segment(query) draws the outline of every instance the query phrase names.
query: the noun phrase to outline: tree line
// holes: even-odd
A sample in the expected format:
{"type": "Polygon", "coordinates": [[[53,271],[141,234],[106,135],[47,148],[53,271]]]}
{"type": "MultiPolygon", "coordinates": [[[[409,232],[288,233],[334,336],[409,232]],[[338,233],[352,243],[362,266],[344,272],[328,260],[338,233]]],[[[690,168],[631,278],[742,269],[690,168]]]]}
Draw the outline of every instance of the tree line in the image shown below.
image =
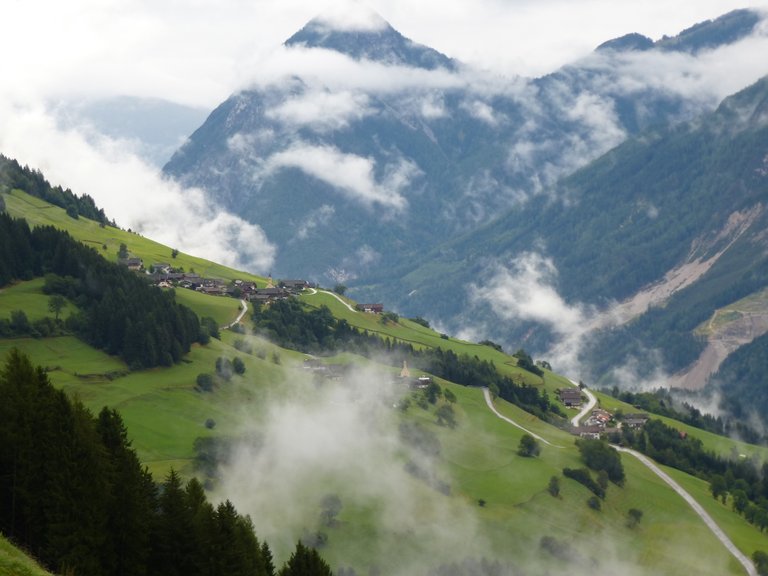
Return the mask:
{"type": "MultiPolygon", "coordinates": [[[[748,414],[732,411],[729,417],[716,416],[703,413],[696,407],[686,402],[678,403],[671,392],[667,389],[659,388],[651,392],[639,392],[623,391],[615,386],[610,389],[603,389],[602,391],[641,410],[668,417],[697,428],[727,437],[736,436],[746,442],[754,444],[765,444],[767,440],[765,436],[739,418],[747,418],[748,414]]],[[[751,405],[755,408],[760,409],[755,404],[756,400],[754,396],[749,398],[751,405]]],[[[731,402],[730,397],[724,398],[723,402],[731,402]]],[[[725,362],[730,362],[733,353],[725,362]]]]}
{"type": "MultiPolygon", "coordinates": [[[[546,392],[525,383],[518,383],[508,376],[501,375],[492,362],[438,347],[417,349],[410,343],[377,335],[353,327],[345,319],[336,319],[326,306],[308,310],[295,297],[275,302],[267,307],[256,307],[253,313],[254,329],[269,338],[279,346],[314,354],[330,353],[342,349],[367,357],[384,354],[392,366],[400,366],[404,360],[415,368],[464,386],[486,386],[495,394],[508,401],[543,419],[548,420],[564,416],[559,406],[550,400],[546,392]]],[[[526,355],[520,350],[518,358],[526,355]]]]}
{"type": "Polygon", "coordinates": [[[73,302],[79,311],[70,315],[64,323],[65,327],[93,346],[120,357],[133,369],[172,364],[179,361],[201,337],[200,321],[192,310],[176,302],[173,291],[165,292],[152,286],[125,268],[105,260],[93,249],[73,239],[68,233],[49,226],[30,228],[26,221],[1,213],[0,218],[0,287],[14,280],[26,280],[45,275],[44,292],[51,295],[60,295],[73,302]]]}
{"type": "Polygon", "coordinates": [[[202,486],[195,478],[184,484],[178,474],[172,471],[161,484],[155,484],[132,448],[123,422],[117,411],[105,408],[95,417],[82,405],[54,388],[42,368],[33,366],[27,356],[13,349],[0,371],[0,490],[0,531],[16,544],[29,552],[49,569],[61,574],[129,576],[133,575],[278,576],[331,576],[331,570],[315,551],[300,544],[282,569],[276,571],[270,547],[256,537],[250,517],[240,515],[229,500],[215,506],[208,501],[202,486]]]}
{"type": "Polygon", "coordinates": [[[643,430],[622,429],[621,437],[613,439],[644,453],[658,462],[678,469],[709,482],[713,497],[721,499],[725,503],[730,495],[732,508],[763,531],[768,529],[768,462],[759,467],[756,461],[734,454],[733,458],[723,458],[711,450],[706,450],[700,439],[689,436],[665,424],[661,420],[655,419],[647,422],[643,430]]]}
{"type": "Polygon", "coordinates": [[[20,189],[33,196],[66,210],[67,214],[74,218],[82,216],[101,223],[105,225],[110,224],[114,226],[114,222],[110,223],[103,210],[98,208],[92,197],[86,194],[78,196],[69,189],[64,189],[59,186],[52,186],[45,178],[41,172],[19,164],[16,160],[0,155],[0,192],[3,186],[9,189],[20,189]]]}

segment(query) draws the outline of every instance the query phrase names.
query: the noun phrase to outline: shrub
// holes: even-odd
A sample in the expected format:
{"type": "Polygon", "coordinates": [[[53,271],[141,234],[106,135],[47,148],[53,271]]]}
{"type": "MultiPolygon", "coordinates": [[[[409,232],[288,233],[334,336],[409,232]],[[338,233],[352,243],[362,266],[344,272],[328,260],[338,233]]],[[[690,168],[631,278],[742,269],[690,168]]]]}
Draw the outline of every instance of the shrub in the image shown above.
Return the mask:
{"type": "Polygon", "coordinates": [[[201,373],[197,375],[196,381],[197,387],[204,392],[209,392],[213,390],[214,385],[214,381],[213,377],[209,374],[205,373],[201,373]]]}
{"type": "Polygon", "coordinates": [[[518,452],[517,450],[518,455],[525,457],[536,457],[541,453],[541,449],[539,444],[534,437],[528,434],[524,434],[521,438],[519,443],[518,452]]]}

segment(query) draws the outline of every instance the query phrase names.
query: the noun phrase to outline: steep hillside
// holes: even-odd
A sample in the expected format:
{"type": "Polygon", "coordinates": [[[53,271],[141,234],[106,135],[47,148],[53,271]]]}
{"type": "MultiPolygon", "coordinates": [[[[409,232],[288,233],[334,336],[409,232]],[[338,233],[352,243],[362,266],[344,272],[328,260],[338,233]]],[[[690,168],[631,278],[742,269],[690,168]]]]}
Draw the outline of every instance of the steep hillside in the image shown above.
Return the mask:
{"type": "Polygon", "coordinates": [[[628,142],[558,184],[552,195],[535,198],[520,211],[512,211],[487,227],[424,256],[422,266],[407,271],[402,287],[409,295],[396,301],[396,306],[407,311],[423,307],[442,317],[454,317],[453,329],[473,324],[492,338],[513,342],[525,336],[531,349],[544,350],[553,342],[553,324],[533,323],[537,309],[527,314],[523,304],[513,317],[503,306],[503,289],[512,294],[526,284],[555,290],[581,319],[581,330],[607,321],[590,308],[613,310],[617,301],[628,300],[619,316],[622,323],[651,309],[630,326],[607,335],[591,357],[599,375],[626,361],[626,356],[643,348],[663,351],[663,368],[676,372],[695,360],[702,348],[692,332],[718,309],[765,287],[768,277],[765,245],[768,132],[768,82],[767,78],[723,102],[714,113],[690,124],[649,133],[628,142]],[[442,285],[474,287],[449,293],[433,290],[437,277],[442,285]],[[492,321],[494,312],[519,321],[502,326],[492,321]],[[538,273],[525,266],[539,264],[538,273]]]}
{"type": "MultiPolygon", "coordinates": [[[[279,248],[275,269],[278,276],[302,274],[324,283],[341,280],[367,285],[397,277],[428,250],[493,220],[624,140],[626,136],[658,124],[676,123],[710,109],[715,103],[703,92],[692,98],[646,78],[637,54],[691,53],[742,39],[754,31],[758,17],[746,10],[698,26],[691,33],[636,52],[603,48],[554,74],[536,80],[492,78],[406,39],[378,16],[361,29],[337,30],[319,17],[286,42],[288,53],[305,64],[284,77],[264,79],[223,102],[164,168],[165,173],[187,185],[202,186],[216,201],[260,226],[279,248]],[[345,74],[322,73],[323,66],[312,65],[313,58],[329,60],[328,70],[343,69],[345,74]]],[[[391,299],[395,293],[375,286],[371,293],[391,299]]],[[[443,311],[434,306],[423,311],[437,315],[443,311]]],[[[399,307],[405,305],[402,293],[396,295],[399,307]]]]}
{"type": "MultiPolygon", "coordinates": [[[[743,574],[742,568],[685,501],[634,458],[620,457],[626,480],[606,483],[599,498],[593,492],[603,476],[591,471],[592,491],[564,473],[587,465],[571,435],[551,423],[566,424],[557,403],[555,391],[568,385],[565,379],[545,369],[524,370],[521,356],[509,356],[492,343],[482,345],[458,340],[391,313],[377,315],[355,310],[352,302],[328,292],[306,290],[298,300],[263,308],[236,331],[226,331],[205,345],[197,345],[175,366],[138,371],[70,336],[0,339],[0,359],[13,347],[26,351],[57,387],[95,411],[106,405],[119,410],[141,462],[160,479],[172,467],[201,477],[220,499],[230,498],[240,511],[250,515],[259,537],[269,542],[278,562],[285,560],[299,538],[317,547],[338,571],[363,573],[388,568],[392,574],[428,573],[489,574],[521,572],[532,575],[606,572],[626,574],[743,574]],[[477,384],[488,382],[500,391],[493,407],[519,426],[507,423],[490,410],[477,384]],[[528,432],[540,439],[538,456],[526,456],[519,451],[528,432]],[[519,408],[531,396],[538,398],[538,417],[519,408]],[[274,345],[265,336],[279,337],[288,346],[312,351],[315,356],[274,345]],[[419,389],[415,378],[432,374],[429,386],[419,389]],[[509,395],[518,405],[504,401],[505,387],[520,395],[509,395]]],[[[760,528],[734,512],[737,492],[715,501],[705,480],[668,469],[747,556],[765,546],[760,528]]],[[[4,196],[11,212],[19,206],[50,221],[60,220],[75,237],[89,238],[94,226],[108,235],[117,233],[16,192],[4,196]]],[[[746,456],[736,466],[754,466],[766,458],[765,448],[744,445],[669,421],[678,440],[681,430],[724,459],[733,451],[746,456]]],[[[41,280],[31,280],[0,291],[0,311],[20,305],[37,317],[54,314],[45,308],[41,280]]],[[[632,407],[601,396],[604,407],[630,413],[632,407]]],[[[213,306],[191,299],[195,306],[213,306]]]]}

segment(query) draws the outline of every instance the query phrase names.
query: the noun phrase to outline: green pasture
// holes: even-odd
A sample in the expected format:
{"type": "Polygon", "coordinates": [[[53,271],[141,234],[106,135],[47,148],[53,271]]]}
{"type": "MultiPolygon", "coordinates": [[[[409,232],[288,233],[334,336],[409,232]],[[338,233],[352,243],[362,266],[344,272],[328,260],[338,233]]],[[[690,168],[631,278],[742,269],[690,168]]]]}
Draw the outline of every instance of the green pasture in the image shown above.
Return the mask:
{"type": "MultiPolygon", "coordinates": [[[[378,506],[343,508],[338,526],[328,529],[328,546],[322,553],[334,565],[352,566],[363,572],[370,567],[367,559],[396,549],[391,561],[404,567],[434,546],[417,527],[439,521],[440,511],[458,519],[471,519],[473,546],[460,545],[444,551],[446,562],[459,559],[473,549],[476,554],[514,561],[538,574],[565,571],[569,564],[544,556],[537,546],[542,537],[549,536],[570,544],[587,567],[597,562],[596,574],[609,567],[642,567],[658,574],[698,573],[708,575],[741,574],[740,568],[684,501],[633,457],[621,456],[628,478],[623,488],[611,484],[600,512],[593,511],[585,504],[591,493],[574,481],[562,477],[562,467],[582,467],[572,436],[553,433],[563,448],[543,446],[540,457],[531,459],[516,455],[522,431],[494,416],[485,405],[481,390],[447,384],[457,397],[458,428],[452,430],[435,426],[433,414],[412,405],[406,416],[432,428],[442,444],[441,469],[451,483],[451,496],[444,496],[428,489],[418,510],[414,510],[414,535],[383,533],[376,529],[378,506]],[[643,511],[643,518],[637,529],[626,526],[628,509],[637,508],[643,511]],[[561,497],[553,498],[545,489],[552,475],[560,476],[561,497]]],[[[755,542],[764,537],[750,525],[725,528],[741,548],[750,553],[755,542]]],[[[516,408],[497,399],[500,412],[510,415],[516,408]]],[[[404,481],[410,494],[420,490],[404,481]]],[[[456,531],[462,533],[469,528],[457,525],[456,531]]]]}
{"type": "Polygon", "coordinates": [[[51,576],[51,574],[39,566],[35,561],[13,545],[0,533],[0,576],[51,576]]]}
{"type": "Polygon", "coordinates": [[[7,212],[15,217],[25,218],[31,226],[50,225],[64,230],[83,243],[94,248],[108,260],[117,261],[117,255],[120,245],[124,242],[132,256],[142,258],[146,267],[159,262],[168,263],[175,267],[183,267],[186,272],[194,271],[204,277],[231,280],[239,279],[258,282],[261,286],[266,284],[265,278],[230,268],[204,259],[180,252],[174,260],[171,254],[173,247],[168,247],[135,233],[108,226],[103,227],[98,223],[82,217],[75,220],[68,216],[64,210],[18,190],[14,190],[4,195],[7,212]]]}
{"type": "MultiPolygon", "coordinates": [[[[459,340],[451,337],[443,338],[441,334],[403,317],[396,323],[383,321],[383,317],[379,315],[355,311],[351,311],[330,294],[318,291],[315,295],[305,291],[301,299],[308,304],[317,307],[324,305],[328,307],[336,318],[344,319],[356,328],[411,344],[416,348],[440,348],[453,351],[459,355],[463,354],[493,363],[501,373],[511,377],[515,382],[544,387],[551,392],[562,386],[570,386],[569,380],[546,370],[543,378],[521,369],[517,367],[516,359],[489,346],[459,340]]],[[[355,302],[347,298],[343,299],[354,307],[355,302]]]]}
{"type": "MultiPolygon", "coordinates": [[[[768,447],[755,445],[718,435],[683,423],[667,417],[652,415],[653,418],[658,418],[668,425],[690,436],[701,440],[705,448],[725,457],[739,458],[743,457],[750,458],[755,458],[763,462],[768,461],[768,447]]],[[[598,399],[598,405],[611,412],[621,409],[625,413],[635,413],[641,411],[631,405],[616,399],[606,394],[598,392],[593,392],[598,399]]]]}
{"type": "MultiPolygon", "coordinates": [[[[53,319],[54,315],[48,308],[49,296],[42,293],[44,278],[38,278],[30,281],[20,282],[0,289],[0,318],[8,318],[13,310],[23,310],[31,322],[49,316],[53,319]]],[[[65,318],[75,310],[74,305],[68,302],[66,307],[61,311],[60,318],[65,318]]]]}
{"type": "MultiPolygon", "coordinates": [[[[435,434],[442,444],[436,472],[451,485],[448,496],[404,472],[404,461],[386,462],[404,495],[401,512],[408,521],[400,532],[381,529],[382,500],[373,495],[368,502],[346,502],[336,525],[327,529],[328,543],[321,553],[334,566],[353,566],[361,574],[371,570],[371,558],[386,559],[379,567],[385,574],[406,566],[440,544],[448,561],[481,556],[511,559],[532,574],[561,573],[625,573],[627,567],[639,567],[652,574],[742,575],[740,567],[683,500],[632,456],[622,455],[627,477],[624,487],[610,486],[600,512],[585,505],[591,493],[575,481],[562,477],[562,467],[582,467],[573,437],[500,399],[493,402],[499,412],[557,445],[543,445],[539,458],[523,458],[516,453],[523,431],[498,418],[487,408],[480,388],[464,387],[436,379],[456,395],[456,429],[437,426],[434,405],[425,410],[412,403],[406,414],[393,410],[390,417],[395,427],[402,419],[419,422],[435,434]],[[575,551],[568,562],[547,556],[538,548],[541,537],[552,536],[575,551]],[[635,529],[625,525],[629,508],[642,509],[644,517],[635,529]],[[546,490],[551,476],[560,476],[561,494],[555,499],[546,490]],[[424,534],[442,534],[436,543],[424,534]]],[[[245,422],[258,423],[270,401],[293,393],[306,382],[309,395],[312,381],[300,366],[305,354],[279,348],[263,339],[227,331],[204,347],[197,344],[179,365],[130,373],[122,361],[94,349],[74,337],[0,339],[0,363],[12,347],[19,348],[47,370],[52,382],[95,412],[107,405],[120,411],[139,457],[159,481],[173,468],[192,476],[195,438],[238,434],[245,422]],[[211,393],[196,390],[197,375],[214,372],[217,357],[242,358],[246,374],[218,383],[211,393]]],[[[311,306],[324,305],[356,327],[424,347],[439,347],[493,362],[497,368],[517,381],[544,387],[550,393],[569,382],[547,371],[543,379],[517,368],[515,359],[492,348],[448,338],[407,319],[383,324],[380,316],[350,311],[329,294],[305,294],[301,299],[311,306]]],[[[74,236],[114,260],[121,242],[146,262],[171,261],[170,249],[133,234],[82,219],[72,220],[61,210],[17,191],[5,196],[9,211],[38,225],[51,224],[68,230],[74,236]]],[[[765,536],[709,495],[707,483],[673,470],[666,470],[702,504],[746,555],[768,546],[765,536]]],[[[48,315],[47,298],[40,292],[41,280],[12,285],[0,292],[0,316],[23,308],[31,319],[48,315]]],[[[225,325],[237,315],[239,301],[178,289],[177,300],[225,325]]],[[[675,427],[701,439],[707,447],[723,455],[740,454],[765,459],[768,451],[666,420],[675,427]]],[[[180,253],[173,263],[206,276],[264,280],[180,253]]],[[[13,564],[15,551],[0,537],[0,574],[43,575],[31,565],[13,564]]],[[[598,393],[602,407],[633,412],[638,410],[598,393]]],[[[369,362],[347,353],[323,361],[334,363],[369,362]]],[[[296,542],[270,543],[281,555],[296,542]]]]}
{"type": "Polygon", "coordinates": [[[207,317],[211,317],[220,325],[227,325],[236,319],[239,313],[241,304],[239,300],[231,297],[209,295],[189,289],[177,288],[175,291],[175,297],[176,301],[192,309],[200,318],[207,317]]]}

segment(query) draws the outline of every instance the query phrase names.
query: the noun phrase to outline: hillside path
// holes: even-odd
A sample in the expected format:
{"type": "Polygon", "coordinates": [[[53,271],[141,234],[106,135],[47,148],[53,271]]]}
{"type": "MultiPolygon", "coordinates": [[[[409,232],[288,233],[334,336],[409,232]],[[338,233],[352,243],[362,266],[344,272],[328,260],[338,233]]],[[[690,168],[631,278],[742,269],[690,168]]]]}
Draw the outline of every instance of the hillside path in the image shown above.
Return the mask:
{"type": "Polygon", "coordinates": [[[333,292],[324,290],[319,290],[319,292],[333,296],[335,298],[345,306],[351,311],[354,312],[356,311],[353,307],[343,300],[340,296],[333,292]]]}
{"type": "Polygon", "coordinates": [[[246,300],[240,299],[241,308],[240,312],[237,317],[234,321],[222,327],[224,329],[230,329],[234,326],[239,323],[248,311],[248,304],[246,300]]]}
{"type": "MultiPolygon", "coordinates": [[[[611,447],[620,452],[628,453],[636,458],[650,470],[666,483],[679,495],[683,498],[717,538],[745,569],[748,576],[759,576],[755,567],[749,558],[741,552],[707,512],[688,492],[649,458],[639,452],[612,444],[611,447]]],[[[551,443],[540,436],[528,430],[516,422],[500,414],[492,403],[489,389],[484,387],[483,392],[487,405],[496,416],[533,436],[548,445],[555,447],[562,448],[551,443]]],[[[594,395],[584,389],[591,401],[595,399],[594,395]]],[[[572,423],[582,417],[581,413],[572,419],[572,423]]]]}
{"type": "MultiPolygon", "coordinates": [[[[728,536],[688,491],[675,481],[672,477],[657,466],[655,462],[643,454],[634,450],[611,444],[612,449],[624,452],[636,458],[650,470],[670,486],[698,515],[715,536],[744,568],[749,576],[759,576],[752,561],[740,551],[728,536]]],[[[557,448],[562,448],[562,446],[557,446],[528,430],[513,420],[502,415],[496,408],[491,400],[491,391],[483,387],[483,396],[485,396],[485,402],[494,414],[503,420],[522,430],[548,445],[557,448]]],[[[594,394],[584,389],[591,401],[595,399],[594,394]]],[[[581,412],[570,421],[574,422],[581,418],[581,412]]]]}
{"type": "Polygon", "coordinates": [[[740,551],[714,520],[694,498],[672,478],[660,468],[648,457],[634,450],[621,447],[616,445],[612,445],[613,448],[620,452],[628,453],[636,458],[665,482],[678,494],[682,497],[703,521],[706,525],[727,549],[739,562],[745,569],[749,576],[758,576],[757,570],[749,558],[740,551]]]}
{"type": "MultiPolygon", "coordinates": [[[[597,400],[595,396],[586,388],[582,389],[582,391],[588,398],[588,402],[582,410],[575,416],[571,419],[571,423],[574,427],[578,427],[581,419],[592,411],[597,404],[597,400]]],[[[571,379],[571,383],[578,388],[578,384],[571,379]]]]}
{"type": "Polygon", "coordinates": [[[505,421],[522,430],[533,437],[547,445],[558,448],[562,448],[562,446],[556,445],[537,434],[531,431],[509,418],[501,414],[495,407],[492,401],[490,390],[486,387],[482,387],[483,393],[486,403],[489,408],[496,416],[505,421]]]}

